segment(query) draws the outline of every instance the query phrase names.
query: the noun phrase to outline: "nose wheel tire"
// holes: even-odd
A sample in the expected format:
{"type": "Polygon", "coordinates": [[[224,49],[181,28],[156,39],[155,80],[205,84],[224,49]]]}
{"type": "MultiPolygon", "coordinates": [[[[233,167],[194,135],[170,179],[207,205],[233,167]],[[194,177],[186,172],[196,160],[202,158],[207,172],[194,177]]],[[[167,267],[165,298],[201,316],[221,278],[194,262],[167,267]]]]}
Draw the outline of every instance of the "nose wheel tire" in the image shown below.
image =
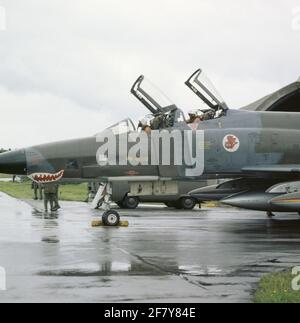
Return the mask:
{"type": "Polygon", "coordinates": [[[105,226],[109,226],[113,227],[114,226],[118,226],[120,223],[120,217],[119,213],[113,210],[108,210],[110,211],[106,211],[102,216],[102,221],[105,226]]]}

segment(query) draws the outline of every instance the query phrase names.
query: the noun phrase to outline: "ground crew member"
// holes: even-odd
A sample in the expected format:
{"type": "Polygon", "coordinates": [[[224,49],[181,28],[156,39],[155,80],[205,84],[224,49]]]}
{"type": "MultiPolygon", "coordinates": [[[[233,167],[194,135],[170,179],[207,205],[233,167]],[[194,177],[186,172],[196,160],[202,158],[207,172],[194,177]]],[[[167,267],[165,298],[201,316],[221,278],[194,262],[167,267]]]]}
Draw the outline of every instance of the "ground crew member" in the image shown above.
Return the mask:
{"type": "Polygon", "coordinates": [[[85,201],[87,203],[91,200],[92,192],[92,182],[88,182],[87,191],[87,197],[85,201]]]}
{"type": "Polygon", "coordinates": [[[56,196],[55,198],[57,191],[56,184],[52,183],[48,183],[44,185],[44,202],[45,212],[48,212],[48,203],[50,203],[50,209],[52,212],[55,211],[55,202],[56,196]]]}
{"type": "Polygon", "coordinates": [[[37,199],[43,200],[43,190],[42,185],[37,183],[33,181],[32,184],[31,188],[34,190],[34,200],[39,200],[37,199]],[[39,192],[39,196],[38,198],[38,194],[39,192]]]}
{"type": "Polygon", "coordinates": [[[56,191],[55,196],[54,202],[54,206],[53,210],[56,211],[61,208],[59,204],[59,184],[55,184],[56,191]]]}

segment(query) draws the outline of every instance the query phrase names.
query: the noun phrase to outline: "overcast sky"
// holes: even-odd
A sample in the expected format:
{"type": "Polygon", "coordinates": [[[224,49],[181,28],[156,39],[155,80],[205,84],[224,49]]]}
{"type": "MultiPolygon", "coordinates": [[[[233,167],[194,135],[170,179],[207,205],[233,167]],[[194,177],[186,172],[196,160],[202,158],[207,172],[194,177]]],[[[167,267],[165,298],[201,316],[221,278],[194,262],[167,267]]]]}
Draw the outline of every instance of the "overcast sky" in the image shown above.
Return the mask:
{"type": "Polygon", "coordinates": [[[0,147],[19,147],[57,140],[88,136],[126,117],[139,118],[148,112],[129,92],[131,85],[140,74],[144,74],[170,97],[173,102],[186,111],[198,106],[199,102],[184,84],[187,77],[199,67],[203,68],[230,107],[239,108],[297,79],[300,75],[300,0],[241,0],[101,0],[0,0],[0,5],[6,9],[6,30],[0,30],[0,107],[1,111],[0,136],[0,147]]]}

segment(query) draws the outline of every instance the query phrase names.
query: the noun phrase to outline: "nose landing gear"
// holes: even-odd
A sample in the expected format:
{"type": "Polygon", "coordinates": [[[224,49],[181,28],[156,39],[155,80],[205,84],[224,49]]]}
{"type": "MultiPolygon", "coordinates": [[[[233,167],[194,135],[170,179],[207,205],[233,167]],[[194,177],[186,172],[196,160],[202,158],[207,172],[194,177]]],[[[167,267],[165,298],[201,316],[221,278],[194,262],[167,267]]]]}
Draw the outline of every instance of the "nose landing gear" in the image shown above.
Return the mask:
{"type": "Polygon", "coordinates": [[[92,203],[93,208],[96,209],[101,209],[105,211],[102,216],[102,221],[103,225],[112,227],[119,226],[121,222],[120,220],[120,216],[118,212],[114,210],[111,210],[111,206],[110,208],[112,202],[111,198],[112,194],[112,187],[111,183],[104,183],[106,184],[101,184],[95,197],[92,203]]]}

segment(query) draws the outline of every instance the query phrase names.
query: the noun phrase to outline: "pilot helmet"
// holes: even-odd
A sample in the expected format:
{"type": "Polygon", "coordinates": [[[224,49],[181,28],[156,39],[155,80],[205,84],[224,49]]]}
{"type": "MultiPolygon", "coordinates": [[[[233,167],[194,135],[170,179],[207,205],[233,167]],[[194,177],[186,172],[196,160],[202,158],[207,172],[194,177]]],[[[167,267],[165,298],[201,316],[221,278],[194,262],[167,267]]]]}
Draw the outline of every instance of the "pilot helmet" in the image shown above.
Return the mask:
{"type": "Polygon", "coordinates": [[[147,116],[143,118],[139,121],[139,126],[137,127],[144,129],[147,127],[151,127],[151,120],[154,118],[150,116],[147,116]]]}
{"type": "Polygon", "coordinates": [[[196,110],[192,110],[188,112],[189,116],[195,118],[202,118],[204,116],[204,112],[200,109],[194,109],[196,110]]]}

